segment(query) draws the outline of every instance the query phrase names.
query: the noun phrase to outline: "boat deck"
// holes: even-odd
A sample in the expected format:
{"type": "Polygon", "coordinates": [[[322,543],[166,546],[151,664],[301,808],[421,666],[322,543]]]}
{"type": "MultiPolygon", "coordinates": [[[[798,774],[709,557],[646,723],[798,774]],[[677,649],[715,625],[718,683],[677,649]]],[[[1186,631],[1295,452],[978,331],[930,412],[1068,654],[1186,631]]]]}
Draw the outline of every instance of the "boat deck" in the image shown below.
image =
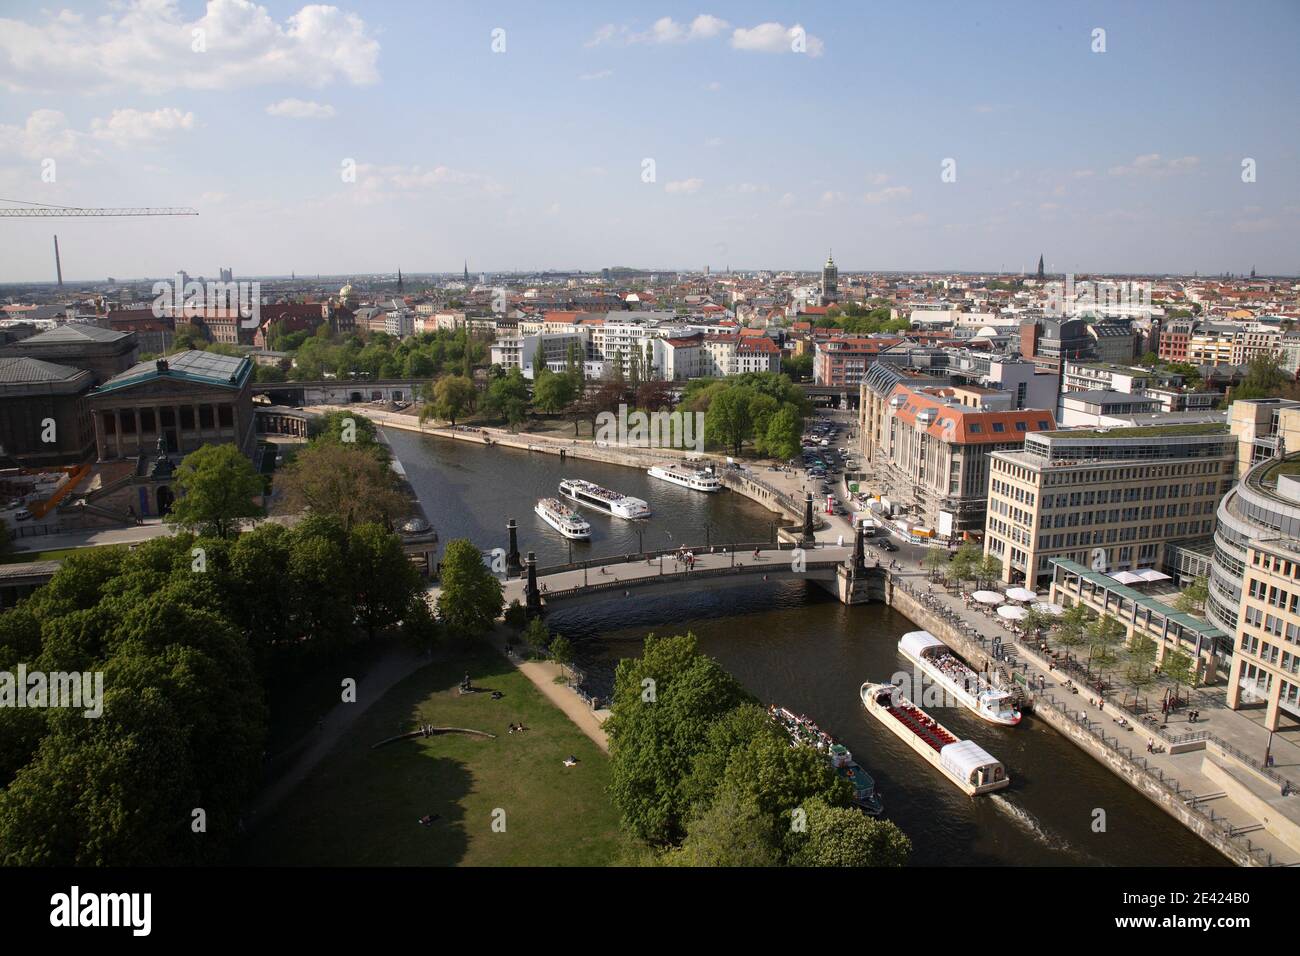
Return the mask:
{"type": "Polygon", "coordinates": [[[916,708],[909,705],[904,707],[888,707],[887,712],[938,753],[946,745],[956,742],[956,738],[932,721],[916,708]]]}

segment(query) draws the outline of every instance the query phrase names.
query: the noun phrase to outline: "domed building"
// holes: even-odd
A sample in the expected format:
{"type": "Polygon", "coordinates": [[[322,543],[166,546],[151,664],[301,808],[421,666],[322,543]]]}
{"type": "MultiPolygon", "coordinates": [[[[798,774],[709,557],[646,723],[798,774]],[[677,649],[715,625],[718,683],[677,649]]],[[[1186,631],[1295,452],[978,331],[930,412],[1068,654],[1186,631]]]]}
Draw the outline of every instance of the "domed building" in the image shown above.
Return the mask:
{"type": "Polygon", "coordinates": [[[339,294],[340,303],[349,308],[354,309],[357,303],[357,298],[354,287],[349,283],[341,287],[339,294]]]}

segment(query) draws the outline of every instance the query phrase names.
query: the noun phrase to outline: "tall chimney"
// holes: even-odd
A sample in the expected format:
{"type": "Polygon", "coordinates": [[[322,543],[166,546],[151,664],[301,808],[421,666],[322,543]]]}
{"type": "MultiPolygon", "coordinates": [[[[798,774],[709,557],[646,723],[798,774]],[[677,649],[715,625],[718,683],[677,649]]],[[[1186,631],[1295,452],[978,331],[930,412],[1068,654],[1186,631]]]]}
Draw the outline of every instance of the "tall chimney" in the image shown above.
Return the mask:
{"type": "Polygon", "coordinates": [[[57,235],[54,235],[54,248],[56,264],[57,282],[59,288],[62,288],[63,284],[58,242],[57,235]]]}

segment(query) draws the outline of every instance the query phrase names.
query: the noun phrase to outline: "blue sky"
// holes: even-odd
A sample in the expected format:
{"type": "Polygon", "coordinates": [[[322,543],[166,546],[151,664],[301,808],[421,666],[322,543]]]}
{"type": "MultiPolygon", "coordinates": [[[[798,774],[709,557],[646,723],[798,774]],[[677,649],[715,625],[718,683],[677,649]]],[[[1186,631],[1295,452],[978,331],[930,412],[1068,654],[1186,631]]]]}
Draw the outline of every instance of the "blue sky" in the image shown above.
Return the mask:
{"type": "Polygon", "coordinates": [[[18,3],[0,10],[0,197],[84,205],[195,205],[199,219],[1,221],[0,282],[49,277],[51,233],[58,230],[67,274],[76,278],[215,272],[223,264],[240,274],[456,271],[467,257],[472,270],[603,267],[815,268],[831,247],[843,269],[1033,269],[1040,249],[1057,271],[1300,272],[1300,72],[1293,49],[1300,13],[1297,3],[966,3],[452,4],[342,2],[337,8],[238,2],[18,3]],[[956,182],[940,181],[943,160],[955,160],[956,182]],[[1255,160],[1255,182],[1241,181],[1245,158],[1255,160]],[[1096,28],[1104,29],[1105,52],[1092,52],[1096,28]],[[654,160],[654,182],[642,181],[645,159],[654,160]],[[504,52],[492,51],[496,29],[504,30],[504,52]],[[353,182],[340,175],[348,159],[357,165],[353,182]],[[41,179],[53,159],[54,183],[41,179]]]}

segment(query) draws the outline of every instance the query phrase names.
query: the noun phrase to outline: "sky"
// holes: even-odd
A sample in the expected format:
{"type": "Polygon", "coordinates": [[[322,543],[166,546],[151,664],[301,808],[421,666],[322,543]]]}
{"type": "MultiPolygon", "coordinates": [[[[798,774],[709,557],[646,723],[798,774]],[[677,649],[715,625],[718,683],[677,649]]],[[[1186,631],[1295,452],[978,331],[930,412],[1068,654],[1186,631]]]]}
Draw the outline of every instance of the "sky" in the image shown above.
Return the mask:
{"type": "Polygon", "coordinates": [[[1300,3],[785,2],[516,3],[341,0],[340,6],[235,0],[125,0],[68,4],[6,0],[0,6],[0,199],[82,206],[195,206],[200,216],[123,219],[0,219],[0,283],[53,279],[52,235],[57,231],[68,280],[215,273],[226,265],[238,276],[442,272],[551,269],[649,268],[816,269],[831,249],[842,270],[1033,271],[1040,251],[1053,272],[1300,273],[1300,62],[1295,53],[1300,3]]]}

